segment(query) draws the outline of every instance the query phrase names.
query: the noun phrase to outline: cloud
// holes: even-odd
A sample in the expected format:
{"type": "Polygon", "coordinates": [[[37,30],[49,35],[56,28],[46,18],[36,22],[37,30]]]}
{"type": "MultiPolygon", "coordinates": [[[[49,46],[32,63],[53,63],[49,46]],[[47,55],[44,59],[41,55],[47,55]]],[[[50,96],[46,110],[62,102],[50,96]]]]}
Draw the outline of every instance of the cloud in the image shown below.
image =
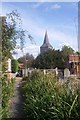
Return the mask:
{"type": "Polygon", "coordinates": [[[28,46],[24,47],[23,52],[22,54],[22,51],[20,49],[16,49],[14,50],[16,54],[17,53],[18,54],[13,55],[15,59],[17,57],[18,58],[22,56],[23,56],[23,54],[25,55],[27,53],[31,54],[35,57],[37,57],[37,56],[40,52],[40,46],[36,45],[26,45],[28,46]]]}
{"type": "MultiPolygon", "coordinates": [[[[34,55],[36,57],[39,53],[40,52],[39,48],[42,44],[43,43],[44,33],[46,30],[47,29],[49,37],[50,42],[53,46],[55,49],[55,47],[54,43],[58,43],[57,47],[58,45],[59,47],[63,46],[65,43],[65,45],[69,45],[75,49],[77,48],[77,40],[74,34],[72,37],[70,34],[67,34],[63,31],[62,33],[61,29],[54,29],[56,28],[55,25],[53,26],[54,25],[50,26],[46,24],[46,22],[44,23],[40,21],[41,19],[40,17],[38,18],[39,20],[35,21],[35,19],[31,19],[29,15],[26,16],[28,17],[24,16],[23,19],[24,29],[28,30],[30,32],[34,39],[38,44],[36,45],[31,45],[33,44],[29,45],[28,43],[26,44],[25,42],[26,47],[25,45],[24,51],[29,52],[29,53],[34,55]]],[[[60,8],[59,4],[55,4],[51,5],[55,7],[52,7],[52,10],[53,8],[58,9],[60,8]]],[[[42,3],[40,4],[36,3],[35,5],[34,3],[34,8],[38,8],[42,3]]],[[[21,56],[21,51],[19,51],[18,54],[18,56],[21,56]]],[[[64,25],[68,27],[70,25],[64,25]]]]}
{"type": "Polygon", "coordinates": [[[61,5],[57,4],[52,4],[54,5],[51,5],[45,8],[46,11],[51,10],[56,10],[61,8],[61,5]]]}
{"type": "Polygon", "coordinates": [[[2,0],[2,2],[78,2],[80,0],[61,0],[63,1],[59,0],[2,0]]]}
{"type": "Polygon", "coordinates": [[[31,6],[31,7],[35,9],[39,7],[44,3],[40,2],[38,3],[36,3],[31,6]]]}
{"type": "MultiPolygon", "coordinates": [[[[43,25],[38,24],[33,21],[27,19],[27,24],[25,26],[26,28],[30,28],[30,31],[33,35],[34,39],[38,41],[39,39],[40,41],[40,37],[43,43],[44,33],[46,29],[47,29],[49,37],[50,43],[55,43],[58,42],[62,44],[63,47],[63,43],[65,45],[69,45],[75,49],[77,49],[77,37],[75,36],[71,36],[70,34],[66,34],[66,33],[59,30],[54,29],[56,28],[52,29],[48,26],[46,28],[45,24],[43,28],[43,25]]],[[[53,47],[55,47],[54,44],[53,45],[53,47]]],[[[26,22],[25,20],[24,24],[26,22]]],[[[59,46],[58,44],[57,46],[59,46]]]]}
{"type": "Polygon", "coordinates": [[[2,15],[2,3],[0,1],[0,15],[2,15]]]}
{"type": "Polygon", "coordinates": [[[55,4],[51,6],[51,9],[60,9],[62,7],[58,4],[55,4]]]}
{"type": "Polygon", "coordinates": [[[28,46],[24,48],[24,52],[27,53],[25,52],[32,54],[35,58],[40,52],[40,46],[36,45],[28,45],[28,46]]]}

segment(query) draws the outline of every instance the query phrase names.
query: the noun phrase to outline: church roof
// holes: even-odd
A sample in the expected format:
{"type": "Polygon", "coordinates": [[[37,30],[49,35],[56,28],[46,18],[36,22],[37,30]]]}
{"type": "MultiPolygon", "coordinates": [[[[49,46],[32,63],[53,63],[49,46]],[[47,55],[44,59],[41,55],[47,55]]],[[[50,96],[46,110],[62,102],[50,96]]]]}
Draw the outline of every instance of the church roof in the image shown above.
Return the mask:
{"type": "Polygon", "coordinates": [[[45,47],[52,48],[51,44],[49,42],[47,31],[46,31],[43,44],[41,47],[45,47]]]}

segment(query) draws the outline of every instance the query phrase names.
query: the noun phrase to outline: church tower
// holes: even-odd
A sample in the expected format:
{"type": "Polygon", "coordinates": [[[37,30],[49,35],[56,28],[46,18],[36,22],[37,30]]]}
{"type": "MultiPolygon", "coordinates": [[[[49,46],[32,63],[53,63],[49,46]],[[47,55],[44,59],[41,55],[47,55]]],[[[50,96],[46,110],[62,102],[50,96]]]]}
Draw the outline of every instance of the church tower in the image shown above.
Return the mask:
{"type": "Polygon", "coordinates": [[[40,48],[40,53],[43,53],[50,49],[54,49],[53,48],[49,42],[47,31],[46,31],[43,44],[42,45],[40,48]]]}

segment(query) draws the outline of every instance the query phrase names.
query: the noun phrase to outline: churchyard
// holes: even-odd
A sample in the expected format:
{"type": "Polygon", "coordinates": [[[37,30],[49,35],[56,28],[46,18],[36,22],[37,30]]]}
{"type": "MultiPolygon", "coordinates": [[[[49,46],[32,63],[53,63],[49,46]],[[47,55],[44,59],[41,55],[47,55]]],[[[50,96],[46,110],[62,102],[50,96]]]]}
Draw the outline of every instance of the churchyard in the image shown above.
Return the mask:
{"type": "MultiPolygon", "coordinates": [[[[2,55],[2,59],[0,68],[1,84],[1,88],[0,92],[3,94],[1,94],[0,109],[0,119],[11,118],[15,119],[18,118],[19,120],[25,118],[28,120],[80,120],[80,54],[78,51],[74,51],[71,47],[64,45],[61,50],[57,50],[53,49],[51,44],[49,43],[47,31],[46,31],[43,44],[40,48],[41,49],[41,53],[34,59],[34,57],[28,55],[29,59],[26,58],[26,52],[22,57],[22,58],[14,60],[13,53],[12,53],[16,48],[17,44],[16,46],[17,39],[20,39],[19,44],[20,42],[20,48],[21,52],[23,52],[25,40],[24,42],[25,31],[22,27],[22,22],[20,17],[17,11],[13,11],[10,13],[5,17],[5,16],[0,17],[0,19],[2,23],[2,49],[0,52],[2,55]],[[17,77],[18,69],[21,75],[22,74],[21,76],[17,77]],[[9,17],[8,18],[11,22],[6,21],[6,17],[9,17]],[[30,61],[30,58],[32,58],[32,61],[30,61]],[[29,63],[31,66],[28,67],[29,63]],[[18,61],[21,59],[23,61],[18,61]],[[66,63],[67,61],[67,65],[66,67],[66,63]],[[32,69],[29,68],[31,67],[32,69]]],[[[27,34],[28,38],[32,41],[33,41],[31,34],[27,34]]]]}
{"type": "MultiPolygon", "coordinates": [[[[79,80],[78,76],[72,75],[70,75],[70,72],[68,68],[65,68],[64,71],[61,70],[57,68],[53,69],[33,69],[28,72],[30,72],[29,76],[26,74],[25,78],[23,75],[21,86],[23,95],[22,95],[24,100],[23,103],[23,115],[22,117],[32,120],[32,118],[38,120],[42,119],[47,120],[53,119],[60,120],[68,118],[66,119],[69,120],[75,120],[80,118],[80,78],[79,80]]],[[[3,97],[2,95],[3,103],[2,116],[3,118],[10,117],[11,119],[12,115],[11,117],[9,110],[10,104],[10,96],[13,96],[14,90],[15,77],[11,76],[8,77],[9,82],[8,80],[7,82],[7,76],[4,76],[3,79],[4,79],[3,83],[3,97]],[[6,87],[4,87],[5,84],[6,87]]],[[[7,75],[9,74],[10,75],[11,73],[11,62],[9,58],[8,65],[8,71],[6,71],[7,75]]],[[[27,73],[27,69],[26,72],[27,73]]]]}
{"type": "Polygon", "coordinates": [[[23,82],[24,81],[22,86],[24,94],[24,115],[26,119],[32,120],[32,118],[38,120],[42,119],[47,120],[53,120],[51,119],[60,120],[58,119],[62,120],[66,119],[67,120],[79,120],[80,116],[80,80],[72,78],[70,78],[58,79],[58,77],[54,74],[50,72],[47,72],[45,75],[42,71],[38,70],[34,70],[31,75],[31,76],[27,78],[23,78],[23,82]]]}

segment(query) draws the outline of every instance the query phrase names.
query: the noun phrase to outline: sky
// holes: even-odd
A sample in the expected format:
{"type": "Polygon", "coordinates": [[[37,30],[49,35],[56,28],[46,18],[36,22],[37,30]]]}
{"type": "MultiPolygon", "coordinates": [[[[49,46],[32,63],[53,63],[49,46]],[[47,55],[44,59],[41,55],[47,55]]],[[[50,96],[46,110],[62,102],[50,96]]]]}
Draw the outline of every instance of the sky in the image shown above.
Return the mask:
{"type": "MultiPolygon", "coordinates": [[[[47,30],[49,41],[51,45],[52,45],[54,49],[61,49],[63,45],[68,45],[73,48],[73,49],[77,51],[78,47],[77,39],[77,35],[78,31],[77,32],[78,11],[78,6],[77,8],[78,3],[76,2],[47,2],[41,1],[43,2],[3,2],[2,5],[2,10],[1,7],[1,3],[0,6],[0,15],[6,15],[6,13],[10,13],[12,10],[16,10],[19,12],[22,19],[23,24],[22,26],[24,30],[26,30],[32,35],[34,43],[32,44],[27,37],[27,33],[25,39],[24,53],[29,53],[34,55],[35,58],[40,52],[40,47],[43,43],[44,37],[46,30],[47,30]]],[[[20,50],[21,49],[19,49],[14,50],[18,52],[17,57],[20,57],[22,54],[20,50]]],[[[7,0],[3,0],[5,1],[7,0]]],[[[42,0],[38,0],[40,1],[42,0]]]]}

